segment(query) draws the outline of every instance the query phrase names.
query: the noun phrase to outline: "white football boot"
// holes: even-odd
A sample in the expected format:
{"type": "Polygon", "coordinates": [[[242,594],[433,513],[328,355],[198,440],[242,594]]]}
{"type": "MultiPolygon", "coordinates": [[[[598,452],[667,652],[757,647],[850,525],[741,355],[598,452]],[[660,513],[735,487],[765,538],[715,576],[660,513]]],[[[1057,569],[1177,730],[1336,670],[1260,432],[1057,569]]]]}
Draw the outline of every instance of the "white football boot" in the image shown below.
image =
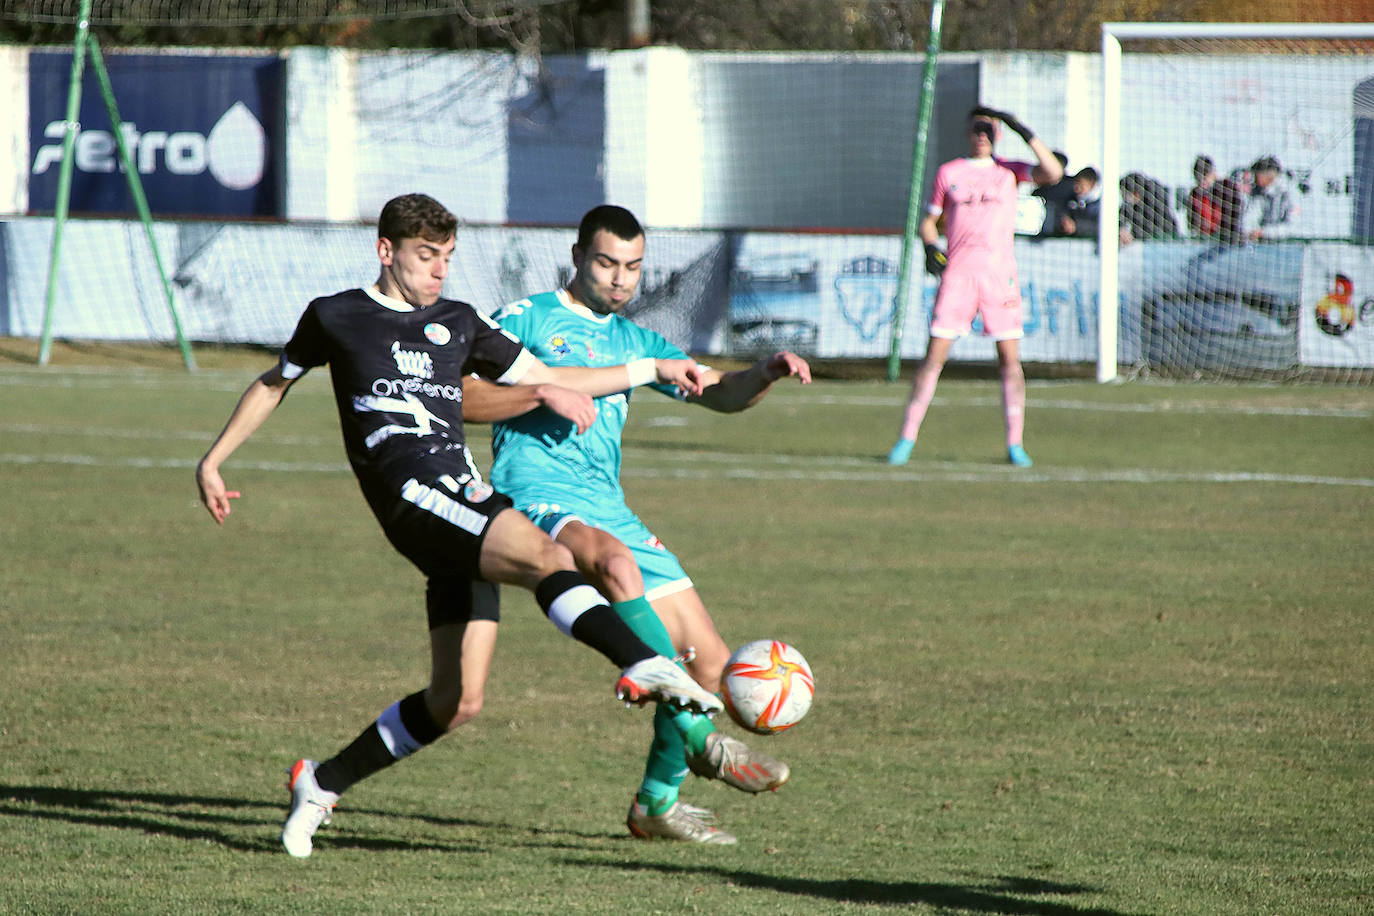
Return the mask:
{"type": "Polygon", "coordinates": [[[671,660],[663,656],[654,656],[636,663],[625,669],[615,687],[616,696],[628,705],[635,704],[641,705],[651,701],[663,702],[710,716],[714,715],[724,709],[720,699],[702,688],[681,668],[671,660]]]}
{"type": "Polygon", "coordinates": [[[289,771],[288,787],[291,791],[291,803],[289,812],[281,833],[281,841],[287,852],[294,857],[305,858],[310,856],[313,848],[312,837],[320,826],[330,823],[333,809],[339,798],[338,794],[321,789],[315,779],[316,761],[301,759],[296,762],[289,771]]]}

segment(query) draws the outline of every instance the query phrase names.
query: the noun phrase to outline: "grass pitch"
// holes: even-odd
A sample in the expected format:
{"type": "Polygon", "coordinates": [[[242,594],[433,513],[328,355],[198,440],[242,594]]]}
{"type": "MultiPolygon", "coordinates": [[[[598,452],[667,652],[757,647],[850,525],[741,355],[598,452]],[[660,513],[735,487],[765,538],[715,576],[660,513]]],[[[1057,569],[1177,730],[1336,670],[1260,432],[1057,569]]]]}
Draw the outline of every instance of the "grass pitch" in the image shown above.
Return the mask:
{"type": "Polygon", "coordinates": [[[815,668],[819,694],[808,719],[767,746],[793,765],[793,781],[779,793],[753,798],[692,778],[683,797],[716,810],[741,844],[716,849],[632,841],[621,823],[642,764],[651,717],[613,702],[611,666],[555,632],[524,593],[510,589],[485,710],[477,721],[349,792],[309,861],[290,860],[275,839],[285,807],[284,770],[296,756],[326,757],[428,675],[421,579],[383,540],[345,465],[324,373],[309,376],[223,473],[244,495],[223,530],[198,506],[191,470],[247,383],[272,357],[209,353],[196,374],[138,360],[105,368],[0,366],[0,911],[7,913],[916,913],[1069,916],[1364,914],[1374,909],[1374,576],[1374,391],[1344,387],[1032,383],[1028,409],[1029,472],[1003,466],[996,384],[952,379],[942,384],[910,465],[885,466],[906,384],[785,383],[749,414],[722,417],[648,394],[635,397],[625,448],[630,501],[691,572],[729,643],[774,635],[799,645],[815,668]]]}

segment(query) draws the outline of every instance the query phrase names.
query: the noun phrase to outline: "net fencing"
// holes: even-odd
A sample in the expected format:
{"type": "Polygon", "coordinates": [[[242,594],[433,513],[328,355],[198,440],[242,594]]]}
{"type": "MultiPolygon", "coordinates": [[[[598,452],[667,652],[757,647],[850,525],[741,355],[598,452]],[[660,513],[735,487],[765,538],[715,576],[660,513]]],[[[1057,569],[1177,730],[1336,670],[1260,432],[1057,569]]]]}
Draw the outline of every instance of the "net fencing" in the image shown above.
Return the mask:
{"type": "MultiPolygon", "coordinates": [[[[279,344],[308,298],[368,280],[375,269],[372,222],[394,194],[421,190],[444,202],[466,225],[448,294],[490,308],[560,283],[579,214],[606,200],[630,206],[650,230],[642,310],[645,320],[678,327],[672,340],[705,353],[753,354],[785,346],[816,358],[883,359],[889,352],[923,56],[912,54],[690,52],[670,47],[539,56],[534,13],[558,3],[409,0],[376,3],[128,0],[93,4],[136,168],[143,178],[188,334],[193,340],[279,344]],[[262,26],[347,28],[362,15],[372,28],[464,17],[510,31],[506,50],[426,51],[292,45],[278,52],[245,47],[262,26]],[[240,36],[231,48],[115,47],[121,21],[240,36]],[[245,88],[211,104],[209,94],[237,80],[245,88]]],[[[1027,328],[1021,354],[1026,363],[1089,364],[1101,354],[1098,298],[1120,304],[1106,362],[1149,374],[1374,381],[1374,267],[1367,263],[1370,218],[1369,41],[1352,25],[1344,38],[1275,33],[1245,41],[1202,34],[1123,38],[1114,107],[1120,126],[1109,162],[1104,155],[1103,56],[1028,52],[942,55],[924,187],[939,164],[967,152],[962,115],[979,101],[1016,112],[1068,160],[1071,176],[1095,167],[1111,244],[1102,251],[1085,217],[1075,239],[1052,230],[1047,194],[1024,189],[1016,249],[1027,328]],[[1209,156],[1218,178],[1194,220],[1211,219],[1210,231],[1188,220],[1194,161],[1209,156]],[[1244,227],[1270,209],[1259,238],[1244,227]]],[[[140,233],[107,219],[130,211],[108,119],[96,101],[80,112],[72,208],[74,219],[58,277],[58,336],[170,340],[140,233]]],[[[0,335],[35,336],[33,298],[42,294],[61,142],[75,0],[0,0],[0,21],[50,22],[63,47],[0,48],[0,68],[22,53],[28,104],[11,110],[15,142],[0,145],[0,167],[20,218],[0,224],[0,268],[5,273],[0,335]]],[[[901,357],[922,356],[935,281],[911,277],[901,357]]],[[[956,343],[954,359],[993,361],[992,345],[976,333],[956,343]]],[[[998,154],[1033,158],[1012,136],[998,154]]]]}
{"type": "MultiPolygon", "coordinates": [[[[890,113],[913,108],[919,56],[690,54],[677,48],[548,56],[536,62],[510,52],[357,51],[298,46],[278,55],[243,49],[111,49],[104,54],[121,108],[122,133],[144,185],[188,337],[195,341],[279,343],[309,297],[371,278],[371,226],[388,198],[418,191],[434,196],[464,221],[459,250],[484,252],[455,273],[447,293],[486,308],[556,285],[581,213],[608,200],[629,206],[651,231],[642,300],[647,320],[687,322],[689,335],[669,338],[698,352],[750,355],[784,346],[810,356],[881,358],[887,349],[910,167],[912,123],[890,113]],[[529,263],[527,284],[512,285],[507,276],[520,262],[529,263]],[[675,302],[689,317],[670,319],[666,301],[675,302]]],[[[72,186],[73,219],[58,274],[57,336],[167,340],[162,314],[141,301],[157,281],[144,275],[142,240],[93,217],[131,211],[108,117],[95,95],[82,101],[72,186]]],[[[69,50],[29,49],[24,60],[29,87],[30,155],[15,171],[27,197],[18,212],[52,213],[62,156],[69,50]]],[[[9,311],[0,306],[0,334],[35,334],[31,302],[42,295],[45,243],[49,223],[0,225],[8,252],[9,311]]]]}
{"type": "Polygon", "coordinates": [[[1119,71],[1104,65],[1109,158],[1107,168],[1120,206],[1103,206],[1115,250],[1104,261],[1104,296],[1115,287],[1121,303],[1117,358],[1138,372],[1195,378],[1213,376],[1267,379],[1323,378],[1366,383],[1374,380],[1374,206],[1374,32],[1369,26],[1177,26],[1121,26],[1119,71]]]}

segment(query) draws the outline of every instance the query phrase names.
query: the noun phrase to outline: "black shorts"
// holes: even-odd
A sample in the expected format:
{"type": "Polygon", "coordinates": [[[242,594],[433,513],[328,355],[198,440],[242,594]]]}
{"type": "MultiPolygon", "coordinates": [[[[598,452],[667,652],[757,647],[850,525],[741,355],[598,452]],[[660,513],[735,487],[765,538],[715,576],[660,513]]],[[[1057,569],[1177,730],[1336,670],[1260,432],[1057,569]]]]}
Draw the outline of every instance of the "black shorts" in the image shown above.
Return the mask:
{"type": "Polygon", "coordinates": [[[427,581],[426,602],[429,630],[448,624],[462,624],[474,620],[488,620],[499,623],[499,590],[496,584],[485,580],[456,576],[434,576],[427,581]]]}
{"type": "Polygon", "coordinates": [[[481,548],[492,520],[501,512],[512,507],[512,500],[478,479],[461,482],[447,474],[431,480],[410,479],[382,505],[372,505],[390,543],[430,579],[428,600],[431,628],[436,626],[436,606],[440,623],[457,622],[468,619],[499,619],[495,584],[483,581],[480,572],[481,548]]]}

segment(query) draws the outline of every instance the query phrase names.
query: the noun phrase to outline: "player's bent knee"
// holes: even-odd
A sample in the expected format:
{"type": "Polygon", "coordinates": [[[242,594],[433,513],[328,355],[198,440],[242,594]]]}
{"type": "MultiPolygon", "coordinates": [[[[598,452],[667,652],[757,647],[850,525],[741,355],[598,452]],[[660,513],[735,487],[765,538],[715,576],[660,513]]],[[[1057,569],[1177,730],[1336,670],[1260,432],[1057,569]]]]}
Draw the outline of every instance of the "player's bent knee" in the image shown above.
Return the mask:
{"type": "Polygon", "coordinates": [[[644,590],[642,574],[630,551],[617,541],[613,547],[601,550],[595,559],[594,566],[595,577],[614,592],[626,594],[641,594],[644,590]]]}
{"type": "Polygon", "coordinates": [[[436,726],[446,733],[474,719],[482,711],[483,697],[480,693],[475,695],[466,695],[453,697],[435,696],[430,700],[429,711],[436,726]]]}
{"type": "Polygon", "coordinates": [[[540,562],[539,574],[541,579],[555,572],[562,570],[576,570],[577,568],[573,554],[567,547],[551,540],[546,540],[539,556],[540,562]]]}
{"type": "Polygon", "coordinates": [[[466,697],[459,703],[455,713],[450,720],[449,730],[471,721],[481,713],[483,706],[483,698],[480,694],[473,697],[466,697]]]}
{"type": "Polygon", "coordinates": [[[721,689],[725,666],[729,659],[729,650],[717,651],[709,647],[705,649],[697,648],[697,655],[687,666],[689,674],[703,687],[713,692],[721,689]]]}

